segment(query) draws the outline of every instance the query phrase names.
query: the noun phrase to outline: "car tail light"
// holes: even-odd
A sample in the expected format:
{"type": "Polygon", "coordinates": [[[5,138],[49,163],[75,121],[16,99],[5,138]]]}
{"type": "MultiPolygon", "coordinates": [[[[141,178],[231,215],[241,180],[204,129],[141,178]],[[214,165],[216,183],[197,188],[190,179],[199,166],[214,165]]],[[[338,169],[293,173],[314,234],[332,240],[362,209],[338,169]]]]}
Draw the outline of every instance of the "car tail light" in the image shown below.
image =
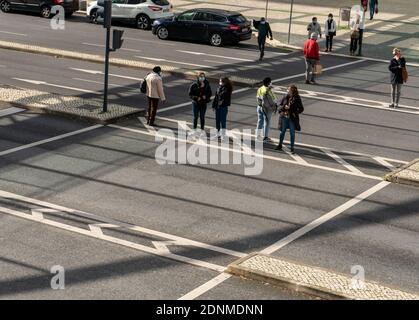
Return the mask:
{"type": "Polygon", "coordinates": [[[53,0],[53,4],[56,5],[60,5],[65,1],[63,0],[53,0]]]}
{"type": "Polygon", "coordinates": [[[229,25],[227,29],[230,30],[235,31],[239,31],[241,27],[237,25],[229,25]]]}
{"type": "Polygon", "coordinates": [[[161,11],[164,9],[162,7],[156,6],[149,6],[147,7],[153,11],[161,11]]]}

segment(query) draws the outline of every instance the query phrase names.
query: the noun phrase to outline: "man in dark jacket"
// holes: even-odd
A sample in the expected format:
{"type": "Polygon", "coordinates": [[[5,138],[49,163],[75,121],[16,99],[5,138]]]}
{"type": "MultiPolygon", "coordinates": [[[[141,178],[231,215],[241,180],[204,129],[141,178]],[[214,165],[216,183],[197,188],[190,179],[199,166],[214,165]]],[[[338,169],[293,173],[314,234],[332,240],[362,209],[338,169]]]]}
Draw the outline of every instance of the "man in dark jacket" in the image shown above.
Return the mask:
{"type": "Polygon", "coordinates": [[[189,95],[192,101],[193,121],[193,130],[194,130],[193,134],[197,133],[196,132],[198,121],[198,117],[200,118],[200,122],[202,133],[205,128],[205,116],[207,107],[207,103],[211,100],[212,92],[210,85],[203,72],[200,72],[196,81],[192,83],[189,89],[189,95]]]}
{"type": "Polygon", "coordinates": [[[260,21],[255,21],[254,19],[253,23],[254,27],[258,30],[258,45],[260,53],[260,57],[259,60],[262,60],[264,56],[264,52],[266,40],[267,36],[268,38],[269,36],[270,40],[273,40],[273,37],[270,25],[265,19],[263,16],[260,21]]]}
{"type": "Polygon", "coordinates": [[[406,70],[406,63],[405,58],[401,56],[401,50],[396,47],[393,51],[394,58],[390,61],[389,70],[391,73],[391,103],[388,107],[393,108],[399,107],[398,106],[401,94],[401,90],[403,83],[408,79],[403,79],[403,70],[406,70]]]}

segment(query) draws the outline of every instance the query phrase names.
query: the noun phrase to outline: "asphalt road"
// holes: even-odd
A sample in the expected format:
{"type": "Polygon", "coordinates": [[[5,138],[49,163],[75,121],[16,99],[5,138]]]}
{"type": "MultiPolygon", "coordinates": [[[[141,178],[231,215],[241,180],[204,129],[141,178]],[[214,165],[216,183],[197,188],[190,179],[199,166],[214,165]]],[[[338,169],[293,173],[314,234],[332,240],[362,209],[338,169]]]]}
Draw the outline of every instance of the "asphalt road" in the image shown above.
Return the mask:
{"type": "MultiPolygon", "coordinates": [[[[290,82],[298,84],[306,110],[302,117],[302,132],[297,134],[297,156],[273,150],[273,145],[266,145],[263,154],[263,172],[254,176],[244,175],[245,164],[181,164],[159,165],[155,158],[160,143],[154,139],[155,133],[136,119],[125,120],[113,126],[102,127],[22,110],[0,117],[0,242],[0,298],[96,299],[115,298],[140,299],[178,299],[182,297],[205,299],[306,299],[310,297],[271,286],[232,277],[212,287],[213,281],[229,263],[248,253],[265,250],[315,219],[321,217],[381,183],[381,177],[395,167],[419,157],[418,104],[419,68],[410,68],[410,82],[403,87],[402,107],[394,110],[384,106],[388,101],[388,74],[385,63],[353,60],[333,57],[325,60],[327,69],[314,87],[303,84],[303,61],[283,62],[288,56],[278,56],[274,62],[282,63],[281,74],[272,74],[279,95],[290,82]],[[52,290],[50,267],[60,265],[66,269],[66,290],[52,290]]],[[[350,275],[351,266],[364,266],[366,279],[415,292],[419,291],[417,262],[419,257],[418,188],[389,184],[371,192],[369,197],[355,205],[346,205],[342,213],[283,246],[273,246],[272,254],[350,275]]],[[[0,50],[0,84],[63,94],[97,97],[102,87],[101,65],[0,50]]],[[[189,83],[181,78],[165,77],[165,87],[168,101],[159,111],[156,130],[164,128],[178,129],[178,121],[191,122],[191,112],[186,93],[189,83]]],[[[138,82],[146,72],[112,67],[110,80],[112,101],[142,108],[146,102],[138,89],[138,82]]],[[[236,88],[228,119],[229,129],[253,129],[256,121],[255,89],[236,88]]],[[[214,126],[213,114],[210,109],[207,114],[207,126],[214,126]]],[[[270,137],[278,137],[274,119],[270,137]]],[[[196,45],[198,50],[206,50],[208,46],[196,45]]]]}

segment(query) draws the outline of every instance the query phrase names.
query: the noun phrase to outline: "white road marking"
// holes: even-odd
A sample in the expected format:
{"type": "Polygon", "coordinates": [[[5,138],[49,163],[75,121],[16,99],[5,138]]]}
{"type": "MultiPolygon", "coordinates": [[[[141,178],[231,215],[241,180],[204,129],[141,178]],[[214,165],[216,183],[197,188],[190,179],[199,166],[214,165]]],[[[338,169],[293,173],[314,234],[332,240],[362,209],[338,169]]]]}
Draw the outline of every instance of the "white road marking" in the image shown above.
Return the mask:
{"type": "MultiPolygon", "coordinates": [[[[294,164],[306,167],[319,169],[327,171],[349,175],[376,180],[382,180],[382,178],[378,176],[369,175],[365,174],[359,174],[345,170],[343,170],[322,166],[313,164],[298,162],[296,160],[292,160],[256,153],[251,153],[252,156],[274,161],[287,163],[294,164]]],[[[155,136],[155,134],[141,130],[111,124],[107,126],[110,127],[132,132],[139,133],[144,135],[155,136]]],[[[207,147],[216,149],[223,150],[235,153],[250,154],[242,150],[238,150],[217,145],[207,144],[207,147]]],[[[197,144],[197,142],[185,139],[181,139],[174,137],[165,136],[166,140],[167,139],[184,142],[191,144],[197,144]]]]}
{"type": "Polygon", "coordinates": [[[60,88],[76,91],[87,93],[99,94],[97,93],[99,92],[84,89],[66,86],[54,84],[43,81],[34,80],[17,78],[11,78],[15,80],[16,80],[33,84],[38,85],[42,85],[60,88]]]}
{"type": "Polygon", "coordinates": [[[185,53],[193,55],[204,56],[220,58],[224,59],[240,61],[245,62],[254,62],[254,60],[240,58],[229,56],[218,55],[205,53],[199,52],[190,51],[182,50],[175,50],[178,52],[185,53]]]}
{"type": "Polygon", "coordinates": [[[28,34],[16,33],[14,32],[0,31],[0,33],[8,34],[13,35],[23,36],[26,37],[27,35],[28,34]]]}
{"type": "MultiPolygon", "coordinates": [[[[121,48],[117,50],[119,50],[133,52],[142,52],[142,50],[133,49],[125,48],[121,48]]],[[[100,47],[105,48],[105,45],[97,44],[87,43],[83,43],[81,44],[89,46],[100,47]]]]}
{"type": "Polygon", "coordinates": [[[211,69],[215,69],[215,67],[204,65],[197,64],[184,62],[169,60],[161,58],[157,58],[141,56],[134,56],[137,58],[143,59],[160,62],[166,62],[176,64],[192,66],[197,67],[211,69]]]}
{"type": "Polygon", "coordinates": [[[104,126],[99,124],[97,125],[89,126],[89,127],[78,130],[63,134],[50,138],[31,143],[17,147],[2,151],[0,151],[0,156],[8,155],[9,154],[23,150],[27,149],[44,144],[54,141],[60,140],[69,137],[73,136],[90,131],[103,127],[104,126]]]}
{"type": "Polygon", "coordinates": [[[329,149],[321,148],[320,149],[330,157],[335,160],[349,170],[349,171],[360,174],[362,174],[364,173],[357,168],[350,164],[345,160],[330,150],[329,149]]]}
{"type": "MultiPolygon", "coordinates": [[[[110,83],[108,84],[110,87],[121,88],[130,88],[136,90],[138,90],[138,86],[122,85],[114,84],[110,83]]],[[[85,79],[79,78],[72,78],[73,80],[85,82],[97,84],[99,84],[103,86],[103,81],[97,81],[85,79]]]]}
{"type": "Polygon", "coordinates": [[[103,228],[119,228],[119,226],[114,224],[104,223],[99,223],[95,224],[89,224],[89,228],[91,232],[97,235],[103,235],[102,227],[103,228]]]}
{"type": "Polygon", "coordinates": [[[147,124],[147,120],[143,117],[138,117],[139,120],[142,124],[147,130],[150,133],[154,135],[157,135],[157,132],[154,127],[147,124]]]}
{"type": "Polygon", "coordinates": [[[175,109],[179,109],[177,108],[184,107],[190,105],[191,107],[191,102],[185,102],[187,103],[183,103],[175,105],[169,107],[163,108],[157,110],[157,113],[160,113],[165,111],[169,111],[175,109]]]}
{"type": "MultiPolygon", "coordinates": [[[[99,75],[103,75],[104,73],[104,72],[96,70],[83,69],[77,68],[69,68],[72,70],[78,71],[90,74],[99,75]]],[[[110,73],[109,76],[114,77],[126,79],[132,80],[141,81],[144,79],[142,78],[132,77],[115,74],[110,73]]]]}
{"type": "MultiPolygon", "coordinates": [[[[344,153],[350,155],[365,157],[372,158],[377,161],[378,160],[373,158],[379,158],[384,161],[397,162],[395,163],[406,164],[409,162],[400,160],[377,156],[369,154],[350,151],[334,149],[335,148],[326,147],[315,145],[296,142],[295,144],[296,146],[300,146],[317,149],[321,149],[324,152],[323,150],[328,150],[332,152],[344,153]]],[[[160,119],[165,121],[177,123],[180,120],[178,120],[171,118],[159,116],[157,116],[156,119],[160,119]]],[[[257,137],[253,134],[242,133],[243,135],[250,136],[254,138],[256,138],[257,137]]],[[[274,143],[279,143],[279,139],[275,138],[271,138],[274,143]]],[[[206,127],[211,129],[212,127],[207,125],[206,127]]],[[[283,140],[287,143],[289,143],[289,141],[285,140],[283,140]]],[[[188,124],[192,124],[192,122],[187,122],[188,124]]]]}
{"type": "Polygon", "coordinates": [[[10,115],[22,112],[26,110],[27,109],[24,109],[16,107],[11,107],[6,109],[0,110],[0,117],[4,117],[10,115]]]}
{"type": "MultiPolygon", "coordinates": [[[[156,41],[141,39],[126,37],[124,37],[125,40],[129,40],[141,42],[154,43],[155,45],[156,41]]],[[[175,44],[161,41],[160,40],[159,45],[176,46],[175,44]]]]}
{"type": "Polygon", "coordinates": [[[389,162],[385,159],[381,157],[375,156],[377,157],[373,157],[373,159],[382,165],[387,167],[388,169],[393,170],[395,169],[395,166],[389,162]]]}
{"type": "MultiPolygon", "coordinates": [[[[385,187],[391,182],[383,181],[362,193],[333,210],[320,217],[275,243],[259,252],[262,254],[271,254],[277,251],[292,242],[303,236],[314,229],[356,205],[385,187]]],[[[222,273],[178,299],[181,300],[190,300],[195,299],[222,283],[231,277],[231,274],[222,273]]]]}

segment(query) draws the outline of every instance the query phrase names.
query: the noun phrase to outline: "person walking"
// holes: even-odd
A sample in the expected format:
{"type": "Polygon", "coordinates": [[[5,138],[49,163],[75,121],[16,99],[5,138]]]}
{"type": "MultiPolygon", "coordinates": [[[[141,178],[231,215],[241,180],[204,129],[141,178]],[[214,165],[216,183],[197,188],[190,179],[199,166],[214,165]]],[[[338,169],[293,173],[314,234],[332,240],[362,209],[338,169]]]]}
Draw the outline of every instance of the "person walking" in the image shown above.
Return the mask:
{"type": "Polygon", "coordinates": [[[378,0],[369,0],[370,19],[371,20],[373,20],[374,14],[378,14],[378,0]]]}
{"type": "Polygon", "coordinates": [[[389,67],[388,67],[391,74],[391,104],[388,106],[391,108],[397,108],[399,104],[401,93],[403,83],[407,81],[407,77],[406,62],[405,58],[401,54],[401,50],[397,48],[393,48],[393,58],[391,59],[389,67]]]}
{"type": "Polygon", "coordinates": [[[163,88],[163,83],[161,75],[161,67],[157,66],[153,68],[153,72],[147,75],[145,79],[146,82],[147,92],[146,91],[148,102],[147,125],[153,126],[155,119],[158,107],[159,101],[164,102],[166,100],[163,88]]]}
{"type": "Polygon", "coordinates": [[[325,24],[325,27],[324,31],[326,38],[326,47],[325,52],[332,52],[333,41],[333,37],[336,36],[336,23],[333,19],[333,14],[331,13],[329,13],[328,18],[325,24]]]}
{"type": "Polygon", "coordinates": [[[263,142],[269,142],[273,141],[269,138],[270,122],[271,124],[272,115],[276,110],[277,106],[276,104],[277,98],[272,90],[271,79],[272,78],[268,77],[263,80],[263,84],[257,91],[257,103],[258,101],[257,111],[258,119],[256,129],[256,138],[260,140],[260,133],[264,134],[263,135],[263,142]]]}
{"type": "Polygon", "coordinates": [[[260,52],[260,56],[259,60],[262,60],[264,56],[264,52],[265,48],[266,38],[270,37],[270,40],[273,40],[272,30],[271,29],[270,24],[266,21],[264,17],[262,17],[259,22],[254,20],[253,23],[254,27],[258,30],[258,47],[260,52]]]}
{"type": "Polygon", "coordinates": [[[211,100],[212,92],[210,84],[206,77],[204,72],[199,72],[196,81],[192,83],[189,89],[189,95],[192,101],[193,123],[193,130],[192,135],[195,136],[197,132],[198,118],[200,119],[201,134],[205,134],[205,116],[208,102],[211,100]]]}
{"type": "Polygon", "coordinates": [[[228,77],[222,77],[219,82],[219,86],[216,92],[213,102],[212,107],[215,113],[216,127],[217,132],[215,136],[212,137],[212,139],[216,139],[220,138],[223,142],[226,138],[226,126],[228,110],[231,104],[231,98],[233,90],[233,86],[231,82],[228,77]]]}
{"type": "Polygon", "coordinates": [[[313,32],[315,33],[312,33],[310,39],[306,40],[305,44],[304,45],[304,53],[306,68],[306,79],[305,83],[308,84],[315,84],[315,67],[320,61],[320,50],[319,46],[317,42],[317,33],[313,32]]]}
{"type": "Polygon", "coordinates": [[[358,42],[360,35],[359,27],[360,25],[360,15],[358,14],[356,14],[354,18],[351,20],[350,25],[351,32],[350,33],[350,55],[353,56],[355,55],[355,51],[357,50],[358,42]]]}
{"type": "Polygon", "coordinates": [[[317,33],[318,36],[322,37],[321,27],[317,20],[317,17],[313,17],[312,20],[312,22],[307,26],[308,38],[309,40],[311,37],[312,33],[317,33]]]}
{"type": "Polygon", "coordinates": [[[278,150],[282,150],[282,146],[287,128],[290,132],[290,150],[292,154],[295,154],[295,150],[294,146],[295,142],[295,131],[300,131],[301,129],[299,116],[304,110],[301,98],[295,85],[291,85],[288,89],[287,94],[281,101],[280,106],[279,128],[280,130],[279,145],[274,149],[278,150]]]}

